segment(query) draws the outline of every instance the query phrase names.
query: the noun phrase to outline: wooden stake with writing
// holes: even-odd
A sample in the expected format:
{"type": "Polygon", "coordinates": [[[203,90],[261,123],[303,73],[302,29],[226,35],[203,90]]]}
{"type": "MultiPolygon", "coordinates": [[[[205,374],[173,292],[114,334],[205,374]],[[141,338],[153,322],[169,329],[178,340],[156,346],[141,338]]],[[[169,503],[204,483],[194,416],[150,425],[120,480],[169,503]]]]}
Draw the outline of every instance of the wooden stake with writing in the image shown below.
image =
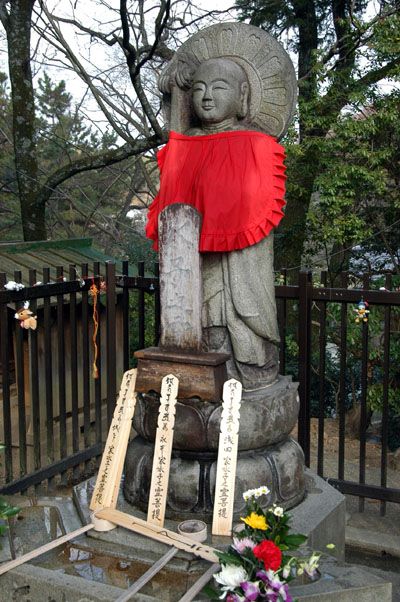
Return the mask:
{"type": "Polygon", "coordinates": [[[224,383],[222,411],[220,431],[218,453],[216,483],[213,515],[212,534],[216,535],[231,536],[232,526],[235,482],[238,446],[239,421],[242,387],[241,383],[234,378],[224,383]]]}
{"type": "Polygon", "coordinates": [[[133,516],[114,509],[102,509],[95,513],[96,519],[104,519],[117,525],[158,541],[175,547],[200,557],[212,563],[218,563],[219,561],[216,555],[217,550],[211,547],[195,541],[178,533],[176,533],[165,528],[150,524],[145,521],[133,516]]]}
{"type": "Polygon", "coordinates": [[[115,508],[117,503],[118,495],[124,462],[132,424],[132,418],[134,413],[136,402],[135,383],[136,385],[136,368],[128,371],[124,374],[118,398],[103,455],[90,505],[90,509],[94,511],[105,507],[110,508],[115,508]]]}
{"type": "Polygon", "coordinates": [[[147,522],[162,527],[164,523],[168,486],[174,429],[177,393],[179,381],[174,375],[170,374],[163,378],[161,389],[160,405],[158,419],[158,424],[155,443],[150,491],[147,519],[147,522]]]}

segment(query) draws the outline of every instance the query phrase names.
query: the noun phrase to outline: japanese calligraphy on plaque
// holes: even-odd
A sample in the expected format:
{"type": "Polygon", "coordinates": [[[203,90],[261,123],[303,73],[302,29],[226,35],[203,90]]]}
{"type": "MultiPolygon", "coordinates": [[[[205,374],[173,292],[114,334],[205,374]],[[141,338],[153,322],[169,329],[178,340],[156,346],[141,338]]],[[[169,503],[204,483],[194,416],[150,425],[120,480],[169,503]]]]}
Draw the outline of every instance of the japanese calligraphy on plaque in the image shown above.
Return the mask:
{"type": "Polygon", "coordinates": [[[212,534],[217,535],[231,536],[232,527],[235,481],[238,446],[239,423],[242,387],[241,383],[234,378],[224,383],[223,394],[223,399],[220,431],[218,453],[216,483],[214,503],[212,534]]]}
{"type": "Polygon", "coordinates": [[[178,380],[174,375],[170,374],[163,378],[162,382],[159,413],[154,452],[152,472],[152,476],[149,499],[147,522],[162,527],[164,523],[165,509],[167,496],[174,427],[176,406],[176,399],[178,391],[178,380]]]}
{"type": "Polygon", "coordinates": [[[128,371],[124,374],[116,406],[114,412],[102,458],[100,467],[90,505],[90,509],[93,511],[103,508],[115,508],[116,506],[122,473],[136,402],[135,383],[136,385],[136,368],[128,371]]]}

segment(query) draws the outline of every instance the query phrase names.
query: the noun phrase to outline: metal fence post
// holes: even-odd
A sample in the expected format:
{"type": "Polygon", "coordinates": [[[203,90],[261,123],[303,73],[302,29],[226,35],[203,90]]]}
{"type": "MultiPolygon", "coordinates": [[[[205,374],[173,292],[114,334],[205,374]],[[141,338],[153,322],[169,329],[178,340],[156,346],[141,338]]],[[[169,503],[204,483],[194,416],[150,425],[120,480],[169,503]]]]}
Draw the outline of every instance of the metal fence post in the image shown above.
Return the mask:
{"type": "Polygon", "coordinates": [[[304,452],[306,465],[310,466],[310,387],[311,365],[311,311],[312,301],[311,297],[312,281],[312,273],[307,270],[299,272],[299,310],[298,333],[299,356],[298,365],[299,390],[300,406],[298,422],[298,440],[304,452]]]}

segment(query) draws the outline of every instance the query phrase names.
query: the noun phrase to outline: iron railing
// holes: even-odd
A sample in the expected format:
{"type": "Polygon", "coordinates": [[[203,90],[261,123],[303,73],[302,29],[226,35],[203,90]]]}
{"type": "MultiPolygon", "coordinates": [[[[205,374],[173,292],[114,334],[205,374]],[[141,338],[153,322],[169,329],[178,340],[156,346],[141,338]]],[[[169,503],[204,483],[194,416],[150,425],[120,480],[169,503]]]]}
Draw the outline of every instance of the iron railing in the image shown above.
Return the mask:
{"type": "MultiPolygon", "coordinates": [[[[114,263],[107,262],[104,268],[97,262],[92,265],[70,266],[66,282],[62,266],[58,268],[55,281],[51,282],[49,268],[41,270],[42,284],[36,286],[37,271],[30,270],[30,285],[18,291],[6,291],[7,274],[0,274],[0,331],[1,387],[3,411],[3,493],[15,493],[47,481],[50,486],[58,479],[79,480],[96,468],[95,460],[101,453],[116,401],[118,381],[123,371],[132,366],[134,350],[158,343],[160,316],[157,266],[153,269],[154,277],[146,277],[144,263],[138,265],[137,276],[130,276],[128,262],[123,262],[122,273],[117,275],[114,263]],[[13,315],[26,299],[30,301],[30,309],[38,314],[38,327],[36,331],[20,329],[13,315]],[[99,287],[105,281],[105,293],[98,298],[98,329],[95,337],[91,285],[99,287]],[[91,378],[96,346],[99,378],[91,378]],[[83,279],[76,277],[78,266],[83,279]]],[[[343,273],[340,288],[327,287],[327,273],[321,273],[317,284],[309,271],[299,272],[298,285],[287,284],[285,272],[281,275],[276,292],[281,339],[280,358],[280,373],[291,372],[299,382],[300,408],[297,437],[303,448],[307,464],[343,492],[359,496],[362,511],[365,497],[380,500],[383,514],[386,502],[400,502],[400,489],[388,486],[388,443],[389,397],[400,383],[393,375],[394,366],[391,360],[391,345],[400,343],[397,309],[400,305],[400,292],[391,290],[391,276],[386,276],[384,291],[372,287],[368,275],[364,276],[361,288],[348,288],[348,275],[343,273]],[[370,388],[378,378],[382,390],[379,483],[370,483],[367,478],[366,455],[370,388]],[[349,405],[349,362],[355,365],[360,376],[352,394],[359,404],[359,463],[357,480],[346,477],[346,418],[349,405]],[[327,469],[324,438],[327,415],[327,398],[328,368],[333,366],[337,373],[335,411],[338,436],[337,470],[327,469]],[[354,336],[352,311],[361,298],[368,300],[370,313],[376,312],[372,337],[368,321],[360,323],[354,336]],[[371,372],[371,356],[376,356],[376,345],[381,347],[379,378],[371,372]],[[311,448],[311,416],[317,423],[315,451],[311,448]],[[350,336],[359,338],[359,347],[354,360],[354,344],[349,344],[350,336]],[[380,330],[377,343],[376,322],[380,330]]],[[[7,275],[17,282],[21,280],[21,273],[7,275]]]]}

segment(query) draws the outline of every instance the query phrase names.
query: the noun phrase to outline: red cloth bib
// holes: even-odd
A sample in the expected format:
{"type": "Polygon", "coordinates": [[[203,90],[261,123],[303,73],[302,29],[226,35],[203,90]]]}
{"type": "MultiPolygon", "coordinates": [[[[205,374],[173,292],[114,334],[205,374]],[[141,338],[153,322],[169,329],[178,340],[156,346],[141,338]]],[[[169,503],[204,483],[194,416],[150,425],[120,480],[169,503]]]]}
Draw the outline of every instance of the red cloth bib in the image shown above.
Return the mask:
{"type": "Polygon", "coordinates": [[[158,215],[168,205],[175,203],[185,203],[191,205],[201,213],[203,217],[199,251],[225,252],[244,248],[255,244],[268,235],[273,228],[278,225],[283,215],[285,184],[284,148],[271,136],[256,131],[233,131],[201,136],[187,136],[171,131],[168,143],[158,153],[157,158],[161,175],[159,192],[149,209],[146,236],[154,241],[154,248],[158,250],[158,215]]]}

